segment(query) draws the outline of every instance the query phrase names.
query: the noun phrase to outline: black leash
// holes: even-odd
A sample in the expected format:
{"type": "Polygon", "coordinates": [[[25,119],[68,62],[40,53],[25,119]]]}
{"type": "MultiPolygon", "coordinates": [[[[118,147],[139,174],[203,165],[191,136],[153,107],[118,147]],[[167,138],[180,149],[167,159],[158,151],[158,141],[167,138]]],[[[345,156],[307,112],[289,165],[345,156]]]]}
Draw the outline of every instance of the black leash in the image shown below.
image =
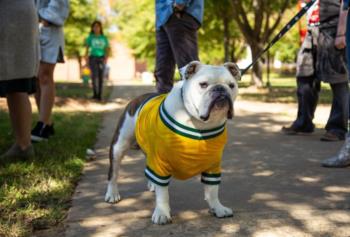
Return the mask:
{"type": "Polygon", "coordinates": [[[317,0],[312,0],[304,6],[288,23],[273,39],[267,46],[266,48],[261,51],[258,55],[252,62],[249,66],[244,69],[241,70],[241,75],[244,75],[253,65],[257,63],[257,62],[263,54],[267,51],[278,41],[297,23],[300,19],[310,8],[317,0]]]}

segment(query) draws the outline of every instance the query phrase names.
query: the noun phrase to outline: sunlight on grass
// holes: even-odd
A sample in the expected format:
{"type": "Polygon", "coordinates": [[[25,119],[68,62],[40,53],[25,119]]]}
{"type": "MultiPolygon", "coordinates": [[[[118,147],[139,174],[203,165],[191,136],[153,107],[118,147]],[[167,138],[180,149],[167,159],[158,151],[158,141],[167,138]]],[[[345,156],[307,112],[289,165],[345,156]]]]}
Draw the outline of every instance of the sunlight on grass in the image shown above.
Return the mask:
{"type": "MultiPolygon", "coordinates": [[[[56,225],[63,221],[70,204],[71,197],[84,165],[86,148],[93,147],[95,142],[98,129],[101,123],[102,115],[101,110],[94,111],[91,107],[89,111],[79,110],[75,112],[67,112],[55,110],[53,117],[56,133],[48,142],[39,143],[34,145],[36,154],[35,159],[24,161],[8,161],[0,169],[0,236],[5,236],[18,237],[29,236],[36,230],[46,229],[56,225]]],[[[80,100],[84,100],[87,104],[91,103],[85,99],[89,98],[90,88],[84,88],[81,84],[73,83],[59,83],[57,84],[59,98],[76,98],[80,100]]],[[[7,112],[0,109],[0,149],[1,153],[5,151],[13,141],[7,112]]],[[[33,121],[37,120],[38,114],[35,112],[33,116],[33,121]]],[[[108,96],[111,90],[108,88],[105,96],[108,96]]],[[[96,103],[96,107],[104,105],[96,103]]]]}
{"type": "MultiPolygon", "coordinates": [[[[244,76],[239,83],[240,92],[239,93],[240,99],[244,100],[257,101],[272,103],[297,103],[296,90],[296,81],[295,77],[288,76],[288,77],[283,76],[283,77],[276,74],[272,74],[270,81],[270,87],[259,88],[251,87],[250,80],[251,80],[249,75],[244,76]]],[[[327,104],[331,103],[332,93],[329,84],[323,83],[322,82],[319,100],[319,104],[327,104]]],[[[265,78],[264,85],[266,85],[266,76],[265,78]]]]}

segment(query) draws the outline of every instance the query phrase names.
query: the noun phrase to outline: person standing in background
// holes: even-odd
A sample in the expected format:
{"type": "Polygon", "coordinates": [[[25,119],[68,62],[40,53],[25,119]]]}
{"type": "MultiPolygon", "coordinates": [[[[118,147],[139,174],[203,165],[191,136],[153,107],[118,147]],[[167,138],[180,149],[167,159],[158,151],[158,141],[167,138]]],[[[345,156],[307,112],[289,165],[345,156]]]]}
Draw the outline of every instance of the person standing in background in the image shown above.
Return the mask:
{"type": "MultiPolygon", "coordinates": [[[[319,19],[320,23],[318,27],[319,31],[316,38],[317,42],[312,44],[311,51],[313,57],[309,60],[309,64],[304,63],[304,67],[308,66],[312,72],[311,76],[317,79],[317,84],[321,81],[329,84],[332,91],[332,103],[329,118],[325,127],[326,133],[319,139],[322,141],[332,142],[344,140],[347,132],[347,122],[349,114],[349,97],[348,76],[345,52],[345,46],[342,48],[337,45],[339,38],[343,37],[341,28],[342,28],[340,12],[342,0],[319,0],[319,19]]],[[[309,109],[308,117],[310,128],[298,128],[298,131],[292,127],[296,124],[286,128],[282,128],[282,131],[287,134],[295,134],[299,132],[309,133],[313,131],[313,124],[310,122],[313,117],[314,109],[311,105],[309,108],[313,108],[313,110],[309,109]]],[[[312,100],[316,101],[316,97],[312,100]]],[[[317,105],[314,102],[314,107],[317,105]]]]}
{"type": "Polygon", "coordinates": [[[85,57],[86,61],[90,68],[93,90],[93,99],[101,100],[102,98],[103,85],[104,73],[107,61],[109,54],[110,47],[109,46],[109,42],[107,38],[104,34],[102,24],[100,21],[94,21],[91,26],[91,31],[85,42],[86,46],[86,52],[85,57]]]}
{"type": "Polygon", "coordinates": [[[309,134],[313,132],[315,127],[313,120],[318,100],[320,89],[320,82],[317,78],[314,67],[315,67],[315,61],[317,50],[317,43],[319,32],[319,6],[317,1],[309,10],[307,16],[307,31],[298,54],[297,61],[297,70],[296,70],[298,109],[297,116],[294,122],[289,127],[282,127],[282,132],[287,135],[309,134]]]}
{"type": "Polygon", "coordinates": [[[35,97],[39,113],[39,120],[31,133],[31,138],[33,142],[39,142],[47,139],[54,134],[54,130],[52,118],[52,110],[54,105],[55,95],[54,70],[56,63],[64,63],[64,40],[63,25],[68,16],[69,10],[69,0],[35,0],[40,24],[40,43],[41,55],[38,79],[37,91],[35,97]]]}
{"type": "MultiPolygon", "coordinates": [[[[350,15],[348,12],[350,5],[350,0],[343,0],[343,6],[339,23],[342,27],[338,33],[339,36],[336,42],[336,48],[342,48],[346,46],[346,50],[348,61],[347,65],[348,67],[348,71],[350,71],[350,33],[350,15]]],[[[350,135],[349,130],[346,139],[343,145],[339,151],[336,155],[323,161],[322,166],[330,168],[342,168],[350,166],[350,135]]],[[[350,118],[348,122],[350,124],[350,118]]],[[[349,75],[348,74],[350,80],[350,73],[349,75]]]]}
{"type": "Polygon", "coordinates": [[[34,151],[30,138],[32,110],[28,95],[34,93],[36,88],[35,83],[35,78],[37,75],[39,64],[39,38],[37,25],[38,20],[35,8],[34,1],[20,0],[1,0],[0,5],[0,97],[6,97],[7,101],[12,128],[15,138],[15,142],[11,148],[0,157],[0,162],[5,159],[11,159],[15,158],[26,159],[34,156],[34,151]]]}
{"type": "Polygon", "coordinates": [[[199,60],[198,51],[197,32],[202,23],[204,10],[204,0],[172,0],[168,1],[160,0],[156,0],[156,64],[154,73],[156,80],[156,88],[159,93],[166,93],[172,90],[175,70],[176,64],[181,74],[185,66],[192,61],[199,60]]]}

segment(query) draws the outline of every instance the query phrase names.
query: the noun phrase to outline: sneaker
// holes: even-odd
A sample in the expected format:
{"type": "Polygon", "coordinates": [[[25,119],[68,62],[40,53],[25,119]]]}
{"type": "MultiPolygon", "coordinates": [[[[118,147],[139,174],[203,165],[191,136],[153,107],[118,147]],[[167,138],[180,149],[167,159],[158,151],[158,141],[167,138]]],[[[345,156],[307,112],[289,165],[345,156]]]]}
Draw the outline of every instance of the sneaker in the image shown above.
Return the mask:
{"type": "Polygon", "coordinates": [[[48,140],[49,137],[55,133],[53,125],[45,125],[43,122],[39,121],[34,128],[31,133],[31,138],[32,142],[39,142],[48,140]]]}
{"type": "Polygon", "coordinates": [[[33,157],[34,155],[34,149],[32,145],[29,145],[26,149],[22,150],[20,146],[18,144],[14,144],[7,152],[0,157],[2,160],[17,159],[28,159],[33,157]]]}
{"type": "Polygon", "coordinates": [[[328,131],[319,139],[322,141],[333,142],[337,141],[341,141],[345,139],[345,137],[344,136],[340,136],[330,131],[328,131]]]}
{"type": "Polygon", "coordinates": [[[314,132],[314,131],[313,127],[312,129],[302,129],[291,126],[285,127],[284,125],[281,130],[282,132],[283,133],[287,135],[291,135],[306,134],[310,134],[314,132]]]}
{"type": "Polygon", "coordinates": [[[323,167],[334,168],[343,168],[349,166],[350,166],[350,138],[347,138],[344,144],[337,155],[323,161],[321,164],[323,167]]]}

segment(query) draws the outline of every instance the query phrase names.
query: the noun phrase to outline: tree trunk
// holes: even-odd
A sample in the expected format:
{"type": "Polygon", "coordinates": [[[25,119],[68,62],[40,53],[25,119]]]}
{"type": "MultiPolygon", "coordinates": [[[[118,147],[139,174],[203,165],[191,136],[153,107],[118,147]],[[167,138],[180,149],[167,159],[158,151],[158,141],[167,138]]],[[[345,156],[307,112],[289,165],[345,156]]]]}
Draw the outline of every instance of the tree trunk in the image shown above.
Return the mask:
{"type": "MultiPolygon", "coordinates": [[[[256,86],[260,88],[263,87],[263,66],[260,58],[254,66],[253,64],[252,76],[251,80],[251,84],[256,86]]],[[[250,44],[251,51],[252,55],[252,60],[254,61],[258,56],[262,49],[263,48],[259,47],[257,42],[250,44]]]]}
{"type": "Polygon", "coordinates": [[[82,58],[78,52],[77,57],[79,68],[79,74],[81,77],[82,73],[82,66],[83,68],[82,63],[82,58]]]}
{"type": "Polygon", "coordinates": [[[227,62],[230,60],[230,38],[229,23],[229,19],[225,16],[223,17],[224,35],[224,61],[227,62]]]}

